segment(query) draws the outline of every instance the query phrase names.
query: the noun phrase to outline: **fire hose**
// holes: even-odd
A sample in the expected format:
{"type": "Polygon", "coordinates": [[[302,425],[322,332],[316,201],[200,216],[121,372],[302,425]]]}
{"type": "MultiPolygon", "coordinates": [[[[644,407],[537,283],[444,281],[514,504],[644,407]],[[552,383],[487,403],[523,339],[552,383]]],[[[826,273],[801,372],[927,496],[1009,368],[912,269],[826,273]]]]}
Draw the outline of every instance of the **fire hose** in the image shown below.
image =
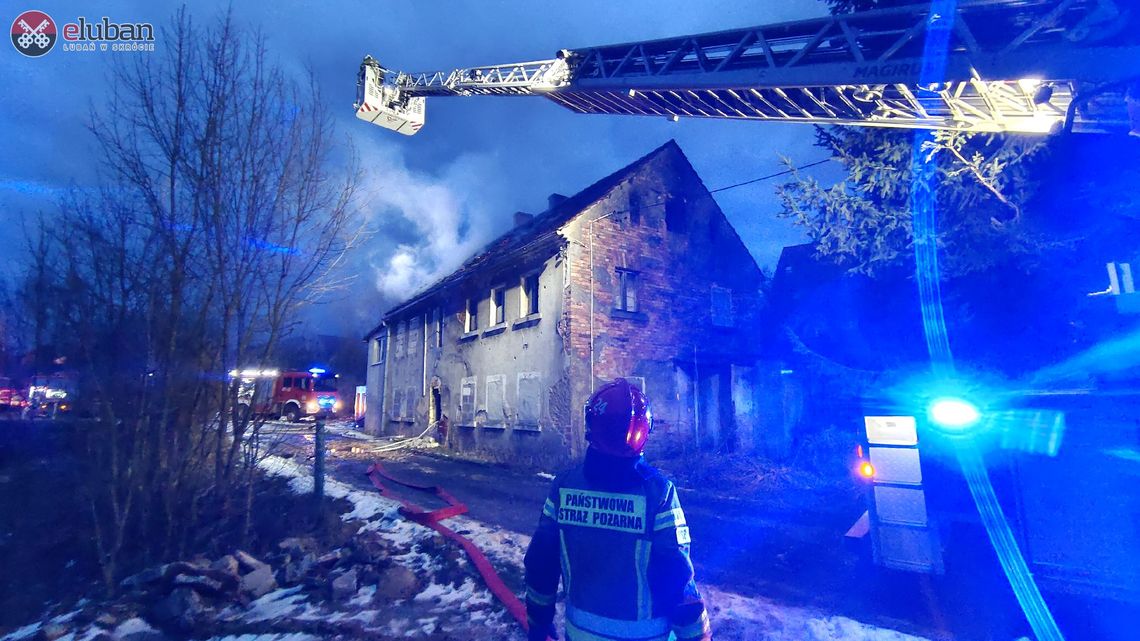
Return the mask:
{"type": "MultiPolygon", "coordinates": [[[[384,444],[372,449],[376,452],[388,452],[395,451],[414,444],[428,434],[428,432],[437,426],[438,422],[432,421],[419,436],[406,438],[402,440],[384,444]]],[[[393,482],[400,483],[393,479],[389,479],[393,482]]]]}
{"type": "Polygon", "coordinates": [[[400,513],[408,519],[432,529],[461,546],[468,556],[490,591],[506,608],[510,615],[527,631],[528,627],[525,606],[504,583],[488,559],[474,543],[440,522],[444,519],[466,513],[469,508],[441,487],[433,485],[418,485],[399,480],[389,475],[378,461],[367,469],[366,474],[382,496],[396,500],[401,504],[400,513]],[[416,490],[430,492],[445,502],[446,506],[429,511],[395,494],[383,483],[385,481],[416,490]]]}

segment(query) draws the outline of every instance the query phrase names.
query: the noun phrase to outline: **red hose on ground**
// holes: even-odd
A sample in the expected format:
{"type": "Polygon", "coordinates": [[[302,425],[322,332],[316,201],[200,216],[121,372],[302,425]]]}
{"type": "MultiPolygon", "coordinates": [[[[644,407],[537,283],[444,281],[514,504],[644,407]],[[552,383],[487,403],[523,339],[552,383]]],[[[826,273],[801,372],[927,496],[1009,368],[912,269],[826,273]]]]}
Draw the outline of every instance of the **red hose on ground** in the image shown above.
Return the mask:
{"type": "Polygon", "coordinates": [[[366,472],[372,483],[383,496],[397,500],[402,505],[400,512],[409,519],[433,529],[445,537],[459,544],[465,551],[491,592],[526,631],[528,627],[525,606],[503,582],[487,558],[475,544],[439,522],[444,519],[466,513],[468,508],[440,486],[421,486],[398,480],[389,475],[377,461],[371,465],[366,472]],[[431,492],[446,502],[447,506],[432,511],[428,511],[417,505],[395,494],[384,485],[382,479],[412,489],[431,492]]]}

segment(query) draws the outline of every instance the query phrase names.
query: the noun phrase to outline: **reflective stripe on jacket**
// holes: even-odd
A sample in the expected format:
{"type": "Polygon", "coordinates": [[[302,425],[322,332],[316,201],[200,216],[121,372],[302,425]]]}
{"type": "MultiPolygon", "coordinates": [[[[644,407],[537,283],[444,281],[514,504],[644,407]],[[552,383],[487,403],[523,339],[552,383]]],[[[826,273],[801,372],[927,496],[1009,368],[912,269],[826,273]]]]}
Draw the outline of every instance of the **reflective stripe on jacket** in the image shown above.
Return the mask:
{"type": "Polygon", "coordinates": [[[626,459],[607,456],[590,449],[583,466],[555,478],[526,557],[528,619],[533,630],[530,639],[539,639],[552,620],[559,579],[566,595],[566,630],[569,641],[664,641],[673,635],[684,641],[710,639],[707,613],[695,584],[689,554],[689,530],[673,484],[640,458],[626,459]]]}

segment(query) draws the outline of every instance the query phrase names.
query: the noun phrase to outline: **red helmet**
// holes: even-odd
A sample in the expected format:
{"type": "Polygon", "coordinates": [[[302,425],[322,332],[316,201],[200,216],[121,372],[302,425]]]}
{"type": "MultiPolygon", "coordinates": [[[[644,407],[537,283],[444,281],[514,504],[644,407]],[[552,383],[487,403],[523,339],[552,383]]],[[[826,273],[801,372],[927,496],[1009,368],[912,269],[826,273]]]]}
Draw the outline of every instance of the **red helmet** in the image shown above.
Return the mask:
{"type": "Polygon", "coordinates": [[[585,407],[586,437],[591,446],[604,453],[620,457],[635,457],[643,452],[652,424],[652,416],[646,396],[635,386],[624,379],[619,378],[601,387],[592,394],[585,407]]]}

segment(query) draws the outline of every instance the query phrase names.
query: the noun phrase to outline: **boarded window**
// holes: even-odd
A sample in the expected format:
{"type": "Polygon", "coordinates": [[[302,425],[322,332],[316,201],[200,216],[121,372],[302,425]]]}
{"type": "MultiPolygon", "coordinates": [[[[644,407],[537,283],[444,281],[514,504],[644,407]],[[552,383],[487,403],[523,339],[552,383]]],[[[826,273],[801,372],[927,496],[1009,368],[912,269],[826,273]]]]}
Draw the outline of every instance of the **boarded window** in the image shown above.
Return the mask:
{"type": "Polygon", "coordinates": [[[404,356],[405,346],[406,330],[402,323],[398,323],[394,326],[393,333],[393,337],[395,345],[394,355],[398,360],[404,356]]]}
{"type": "Polygon", "coordinates": [[[471,425],[474,420],[476,397],[476,377],[466,377],[461,380],[459,415],[464,424],[471,425]]]}
{"type": "Polygon", "coordinates": [[[407,357],[413,357],[422,352],[422,339],[423,327],[420,317],[413,317],[407,321],[406,329],[407,339],[407,357]]]}
{"type": "Polygon", "coordinates": [[[398,420],[401,418],[401,414],[403,410],[403,392],[396,388],[393,392],[391,407],[389,414],[391,420],[398,420]]]}
{"type": "Polygon", "coordinates": [[[711,313],[712,325],[720,327],[733,327],[733,315],[732,292],[730,289],[714,286],[711,289],[711,313]]]}
{"type": "Polygon", "coordinates": [[[415,387],[410,387],[405,391],[403,417],[406,420],[414,420],[414,414],[415,404],[419,396],[415,387]]]}
{"type": "Polygon", "coordinates": [[[638,305],[638,273],[633,271],[619,268],[617,271],[617,281],[618,289],[615,304],[615,308],[622,311],[631,312],[637,312],[639,308],[638,305]]]}
{"type": "Polygon", "coordinates": [[[504,376],[501,375],[487,376],[486,389],[486,407],[488,423],[494,425],[500,425],[504,423],[506,419],[505,410],[505,393],[504,376]]]}
{"type": "Polygon", "coordinates": [[[541,416],[543,395],[541,374],[534,372],[524,372],[518,374],[518,396],[517,401],[519,425],[534,427],[538,425],[541,416]]]}
{"type": "Polygon", "coordinates": [[[535,273],[522,278],[521,283],[520,315],[525,317],[538,313],[539,293],[539,274],[535,273]]]}

